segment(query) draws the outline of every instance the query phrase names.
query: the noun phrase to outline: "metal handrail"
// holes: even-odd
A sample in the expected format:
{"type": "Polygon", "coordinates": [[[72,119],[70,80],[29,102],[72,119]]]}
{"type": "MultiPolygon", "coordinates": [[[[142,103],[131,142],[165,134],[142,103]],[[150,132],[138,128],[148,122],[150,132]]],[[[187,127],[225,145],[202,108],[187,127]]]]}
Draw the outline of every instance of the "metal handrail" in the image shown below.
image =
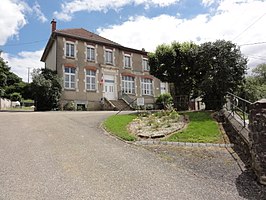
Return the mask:
{"type": "Polygon", "coordinates": [[[225,107],[229,112],[230,110],[234,117],[235,114],[239,117],[237,118],[243,121],[244,128],[247,124],[246,120],[248,120],[249,110],[249,106],[253,103],[240,97],[236,95],[229,92],[227,92],[227,94],[225,107]]]}

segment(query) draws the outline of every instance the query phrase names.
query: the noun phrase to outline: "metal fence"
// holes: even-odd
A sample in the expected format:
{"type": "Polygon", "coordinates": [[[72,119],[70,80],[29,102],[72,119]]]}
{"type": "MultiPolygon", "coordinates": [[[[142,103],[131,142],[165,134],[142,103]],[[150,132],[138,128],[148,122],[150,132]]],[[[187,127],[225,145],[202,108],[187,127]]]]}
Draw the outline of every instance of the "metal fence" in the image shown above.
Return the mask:
{"type": "Polygon", "coordinates": [[[224,106],[224,108],[231,112],[231,113],[238,121],[242,122],[243,126],[245,127],[247,126],[249,122],[248,119],[250,106],[252,103],[238,96],[228,92],[226,98],[226,103],[224,106]]]}

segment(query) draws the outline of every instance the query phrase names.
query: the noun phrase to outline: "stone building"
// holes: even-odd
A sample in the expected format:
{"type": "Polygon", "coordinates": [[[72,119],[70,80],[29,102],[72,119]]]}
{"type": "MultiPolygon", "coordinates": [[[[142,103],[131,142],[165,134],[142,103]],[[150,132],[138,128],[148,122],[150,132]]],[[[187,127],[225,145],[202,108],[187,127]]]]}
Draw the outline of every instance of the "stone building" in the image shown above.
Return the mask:
{"type": "Polygon", "coordinates": [[[41,59],[45,63],[45,67],[56,71],[63,80],[63,93],[61,99],[62,106],[71,101],[74,102],[76,107],[81,106],[89,110],[97,110],[101,109],[103,100],[107,101],[115,107],[117,101],[123,100],[128,102],[137,98],[143,98],[145,105],[154,106],[155,98],[162,93],[168,92],[168,84],[162,82],[150,74],[149,69],[147,53],[145,50],[138,50],[126,47],[84,29],[80,28],[57,30],[55,21],[51,21],[52,28],[52,32],[41,59]],[[124,94],[128,98],[121,98],[124,94]]]}

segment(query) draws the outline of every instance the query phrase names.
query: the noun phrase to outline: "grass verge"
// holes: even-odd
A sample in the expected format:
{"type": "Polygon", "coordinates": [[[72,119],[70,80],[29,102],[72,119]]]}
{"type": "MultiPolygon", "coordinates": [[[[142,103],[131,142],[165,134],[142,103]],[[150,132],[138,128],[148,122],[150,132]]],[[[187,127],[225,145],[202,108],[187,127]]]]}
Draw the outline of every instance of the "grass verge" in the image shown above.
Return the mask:
{"type": "Polygon", "coordinates": [[[172,135],[165,139],[167,141],[178,142],[182,142],[203,143],[216,143],[220,141],[221,141],[222,134],[216,121],[211,117],[211,113],[209,112],[205,112],[199,111],[201,112],[191,112],[183,113],[189,116],[190,121],[187,127],[187,128],[172,135]]]}
{"type": "Polygon", "coordinates": [[[127,125],[135,118],[137,117],[137,115],[129,114],[127,115],[115,115],[111,116],[104,121],[104,126],[106,130],[119,137],[127,141],[135,141],[136,139],[136,137],[135,136],[130,134],[127,129],[127,125]]]}

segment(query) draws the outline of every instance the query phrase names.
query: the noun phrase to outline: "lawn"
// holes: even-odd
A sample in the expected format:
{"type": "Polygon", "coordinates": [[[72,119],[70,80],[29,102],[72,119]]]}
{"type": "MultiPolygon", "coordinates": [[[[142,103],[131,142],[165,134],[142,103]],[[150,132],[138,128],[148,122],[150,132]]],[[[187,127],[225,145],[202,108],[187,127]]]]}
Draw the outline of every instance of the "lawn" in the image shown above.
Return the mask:
{"type": "Polygon", "coordinates": [[[127,141],[135,141],[136,139],[136,137],[128,132],[127,127],[127,126],[133,119],[137,117],[137,115],[129,114],[131,115],[114,115],[108,118],[104,121],[104,125],[106,129],[106,130],[119,137],[127,141]]]}
{"type": "MultiPolygon", "coordinates": [[[[222,138],[222,134],[220,130],[217,122],[211,117],[211,113],[206,111],[202,111],[198,112],[189,112],[181,113],[189,116],[189,123],[186,128],[163,139],[164,141],[181,142],[204,143],[219,143],[222,138]]],[[[134,141],[138,138],[128,132],[127,127],[130,122],[138,116],[131,114],[129,115],[115,115],[110,117],[105,120],[104,125],[106,130],[119,137],[127,141],[134,141]]]]}
{"type": "Polygon", "coordinates": [[[200,111],[202,112],[188,112],[183,114],[190,116],[189,117],[189,121],[190,121],[187,127],[187,128],[172,135],[165,140],[167,141],[174,141],[184,142],[205,143],[216,143],[220,141],[222,137],[222,134],[216,121],[211,117],[211,113],[210,112],[206,112],[200,111]]]}

